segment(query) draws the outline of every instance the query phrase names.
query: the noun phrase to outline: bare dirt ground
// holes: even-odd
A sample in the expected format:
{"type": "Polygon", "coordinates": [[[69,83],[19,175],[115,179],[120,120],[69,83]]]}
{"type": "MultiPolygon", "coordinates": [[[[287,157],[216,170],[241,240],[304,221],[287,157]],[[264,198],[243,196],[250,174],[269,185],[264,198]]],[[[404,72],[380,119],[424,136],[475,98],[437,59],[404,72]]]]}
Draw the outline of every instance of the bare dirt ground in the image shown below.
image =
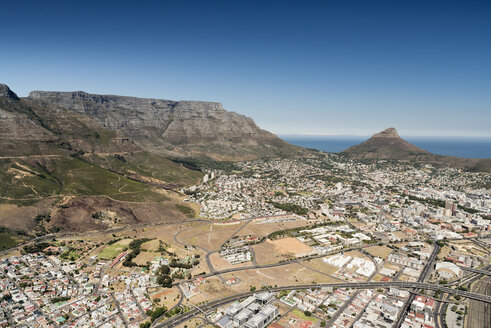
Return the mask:
{"type": "Polygon", "coordinates": [[[201,224],[182,232],[177,235],[177,239],[181,242],[186,244],[199,246],[204,248],[208,250],[216,250],[220,248],[222,244],[240,228],[240,225],[218,225],[210,223],[201,224]]]}
{"type": "Polygon", "coordinates": [[[201,327],[205,328],[208,327],[214,327],[210,325],[203,326],[201,326],[205,324],[205,322],[203,319],[199,318],[193,318],[177,326],[177,328],[194,328],[201,327]]]}
{"type": "Polygon", "coordinates": [[[206,278],[204,283],[199,286],[201,293],[191,298],[191,300],[194,304],[224,297],[238,293],[249,291],[252,285],[259,291],[263,285],[279,286],[292,285],[304,283],[333,283],[339,281],[295,263],[279,267],[260,269],[252,269],[231,273],[221,275],[222,280],[217,277],[206,278]],[[232,278],[236,278],[241,281],[232,287],[226,286],[223,281],[226,281],[232,278]]]}
{"type": "Polygon", "coordinates": [[[29,231],[34,228],[34,218],[38,215],[49,214],[52,204],[54,200],[45,200],[37,203],[37,204],[30,206],[19,206],[11,204],[0,204],[0,225],[14,230],[20,230],[29,231]]]}
{"type": "Polygon", "coordinates": [[[175,304],[177,304],[179,300],[178,296],[180,295],[179,292],[176,287],[173,288],[160,290],[154,293],[150,294],[150,297],[152,301],[156,298],[160,298],[159,306],[165,305],[168,309],[172,308],[175,304]]]}
{"type": "Polygon", "coordinates": [[[256,262],[261,265],[265,264],[269,264],[276,263],[282,260],[294,259],[296,257],[290,253],[284,254],[286,253],[280,253],[276,252],[274,247],[270,242],[266,241],[264,242],[253,246],[253,247],[256,258],[256,262]]]}
{"type": "Polygon", "coordinates": [[[437,256],[438,258],[438,259],[442,260],[450,254],[451,248],[449,246],[445,245],[446,246],[443,246],[437,256]]]}
{"type": "MultiPolygon", "coordinates": [[[[467,328],[482,327],[491,327],[491,304],[479,301],[469,300],[469,310],[467,318],[467,328]]],[[[474,284],[471,289],[472,292],[488,295],[491,295],[491,277],[487,276],[474,284]]]]}
{"type": "Polygon", "coordinates": [[[89,197],[79,197],[71,199],[67,204],[67,208],[58,208],[52,216],[51,226],[63,227],[67,231],[77,231],[100,230],[115,226],[129,225],[151,223],[178,222],[188,219],[181,213],[175,209],[175,203],[171,202],[153,203],[140,203],[117,201],[104,196],[91,196],[89,197]],[[117,220],[113,222],[109,222],[94,218],[93,215],[102,210],[114,212],[117,216],[117,220]]]}
{"type": "Polygon", "coordinates": [[[282,239],[278,239],[272,241],[268,239],[264,242],[253,246],[256,257],[256,262],[259,264],[269,264],[278,262],[282,260],[294,259],[295,258],[306,254],[312,251],[312,248],[311,248],[298,240],[294,238],[286,238],[282,239]]]}
{"type": "Polygon", "coordinates": [[[371,246],[365,249],[370,255],[384,259],[388,257],[388,256],[392,251],[392,249],[386,246],[371,246]]]}
{"type": "Polygon", "coordinates": [[[213,253],[210,257],[210,259],[215,270],[219,271],[232,268],[244,267],[253,265],[251,261],[238,264],[231,264],[225,259],[217,253],[213,253]]]}
{"type": "Polygon", "coordinates": [[[253,286],[260,290],[263,285],[279,286],[292,285],[304,283],[330,283],[339,282],[337,280],[312,270],[296,263],[292,263],[284,266],[270,268],[256,269],[250,269],[238,272],[221,275],[226,280],[233,278],[237,278],[242,281],[229,290],[239,288],[243,290],[249,290],[250,287],[253,286]]]}
{"type": "Polygon", "coordinates": [[[331,275],[335,273],[338,269],[337,267],[328,264],[324,262],[323,261],[323,260],[319,258],[320,259],[315,259],[308,261],[303,261],[302,264],[308,267],[322,272],[326,274],[331,275]]]}
{"type": "Polygon", "coordinates": [[[306,245],[300,241],[295,238],[284,238],[280,239],[274,240],[270,242],[278,253],[286,254],[290,253],[296,256],[302,256],[312,251],[312,248],[306,245]]]}
{"type": "Polygon", "coordinates": [[[156,251],[158,250],[160,245],[159,240],[155,239],[156,240],[153,240],[146,242],[141,245],[141,249],[143,250],[152,251],[156,251]]]}
{"type": "Polygon", "coordinates": [[[141,251],[133,260],[134,262],[139,265],[144,265],[148,262],[150,262],[160,255],[160,253],[154,252],[141,251]]]}

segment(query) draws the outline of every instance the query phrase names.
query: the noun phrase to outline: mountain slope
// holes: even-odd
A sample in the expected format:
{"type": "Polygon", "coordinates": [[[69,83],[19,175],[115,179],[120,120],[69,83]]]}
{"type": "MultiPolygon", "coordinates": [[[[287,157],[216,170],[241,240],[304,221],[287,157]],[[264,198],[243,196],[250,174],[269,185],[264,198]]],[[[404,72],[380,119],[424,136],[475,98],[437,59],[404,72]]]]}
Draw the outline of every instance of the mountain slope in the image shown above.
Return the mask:
{"type": "Polygon", "coordinates": [[[372,137],[358,145],[349,148],[343,151],[345,153],[356,159],[410,159],[415,158],[418,156],[431,154],[430,153],[400,138],[395,128],[389,128],[381,132],[373,135],[372,137]]]}
{"type": "Polygon", "coordinates": [[[139,223],[153,223],[171,220],[184,220],[187,214],[180,210],[186,206],[178,192],[167,191],[178,190],[180,186],[195,184],[201,179],[203,173],[187,169],[179,164],[157,154],[147,152],[130,139],[121,135],[119,131],[108,130],[84,115],[68,109],[55,107],[47,102],[35,102],[18,98],[6,85],[0,85],[0,226],[15,230],[20,229],[33,234],[40,234],[50,231],[100,229],[117,225],[139,223]],[[118,218],[113,222],[102,222],[93,216],[102,210],[116,213],[118,218]],[[35,220],[36,215],[51,216],[52,220],[40,223],[35,220]]]}
{"type": "Polygon", "coordinates": [[[66,115],[78,115],[87,118],[100,127],[134,143],[139,147],[153,153],[174,157],[207,157],[217,160],[242,160],[296,154],[301,148],[290,145],[270,133],[259,128],[253,120],[242,115],[224,110],[220,103],[193,101],[175,101],[107,95],[96,95],[83,92],[51,92],[33,91],[24,101],[34,108],[48,108],[52,111],[62,112],[66,115]]]}
{"type": "Polygon", "coordinates": [[[491,159],[473,159],[461,158],[450,156],[446,156],[433,154],[414,145],[406,141],[399,136],[395,128],[389,128],[379,133],[375,134],[367,140],[357,145],[351,147],[340,153],[356,160],[363,160],[367,161],[383,159],[384,160],[404,160],[431,164],[439,166],[449,166],[469,170],[485,172],[491,172],[491,159]]]}
{"type": "Polygon", "coordinates": [[[183,201],[184,195],[179,193],[179,187],[195,184],[203,177],[202,173],[178,162],[197,163],[212,160],[241,160],[302,154],[302,148],[290,145],[270,133],[259,128],[252,119],[223,109],[220,103],[175,101],[117,96],[93,95],[82,92],[32,92],[28,98],[20,98],[5,85],[0,85],[0,225],[12,229],[20,229],[37,234],[49,231],[100,229],[122,224],[153,223],[171,220],[184,220],[191,212],[183,201]],[[117,221],[101,223],[98,218],[101,211],[116,213],[117,221]],[[34,217],[39,214],[52,220],[40,223],[34,217]]]}

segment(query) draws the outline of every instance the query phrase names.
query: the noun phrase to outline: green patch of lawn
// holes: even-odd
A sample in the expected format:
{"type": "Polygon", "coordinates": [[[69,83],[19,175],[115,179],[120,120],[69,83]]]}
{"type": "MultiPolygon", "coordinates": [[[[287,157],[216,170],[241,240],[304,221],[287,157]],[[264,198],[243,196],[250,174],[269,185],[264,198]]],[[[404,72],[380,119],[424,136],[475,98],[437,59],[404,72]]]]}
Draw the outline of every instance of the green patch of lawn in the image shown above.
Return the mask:
{"type": "Polygon", "coordinates": [[[0,234],[0,250],[3,250],[11,248],[17,245],[18,244],[18,240],[15,235],[12,234],[8,232],[3,232],[1,233],[0,234]]]}
{"type": "Polygon", "coordinates": [[[127,247],[118,243],[116,243],[106,247],[98,254],[98,258],[105,259],[112,259],[126,248],[127,247]]]}
{"type": "Polygon", "coordinates": [[[297,317],[304,321],[310,321],[315,324],[316,322],[317,324],[318,319],[312,316],[305,316],[304,312],[303,312],[298,309],[296,309],[292,311],[292,314],[297,317]]]}
{"type": "Polygon", "coordinates": [[[187,206],[180,204],[175,204],[176,209],[188,217],[191,218],[195,217],[196,215],[195,211],[191,208],[187,206]]]}

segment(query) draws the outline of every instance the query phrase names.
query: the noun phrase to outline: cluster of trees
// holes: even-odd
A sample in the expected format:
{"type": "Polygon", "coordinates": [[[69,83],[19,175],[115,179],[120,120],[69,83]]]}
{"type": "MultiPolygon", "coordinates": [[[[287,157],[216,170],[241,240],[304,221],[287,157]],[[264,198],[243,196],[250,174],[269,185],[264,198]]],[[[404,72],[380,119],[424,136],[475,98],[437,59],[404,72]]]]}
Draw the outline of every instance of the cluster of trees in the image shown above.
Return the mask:
{"type": "Polygon", "coordinates": [[[66,301],[70,299],[70,297],[57,297],[53,298],[49,301],[54,304],[55,303],[66,301]]]}
{"type": "Polygon", "coordinates": [[[41,252],[46,248],[50,246],[50,244],[46,242],[39,242],[41,243],[37,243],[30,245],[28,245],[24,246],[23,251],[24,249],[24,253],[34,253],[41,252]]]}
{"type": "Polygon", "coordinates": [[[107,245],[111,245],[121,240],[121,238],[115,238],[117,239],[113,239],[107,242],[107,245]]]}
{"type": "MultiPolygon", "coordinates": [[[[170,265],[163,265],[156,271],[157,277],[157,283],[166,288],[171,288],[173,283],[174,279],[184,279],[184,273],[178,272],[171,275],[170,272],[172,268],[191,269],[194,265],[199,265],[199,260],[195,259],[192,263],[180,263],[177,259],[173,258],[169,264],[170,265]]],[[[188,273],[186,278],[190,279],[192,274],[188,273]]]]}
{"type": "Polygon", "coordinates": [[[158,307],[153,310],[150,310],[146,312],[146,315],[150,317],[151,322],[146,322],[140,325],[141,328],[146,328],[150,327],[153,322],[167,312],[167,308],[164,306],[160,306],[162,307],[158,307]]]}
{"type": "Polygon", "coordinates": [[[131,253],[127,255],[124,262],[123,261],[123,265],[128,267],[139,266],[132,260],[140,253],[141,249],[141,245],[146,242],[152,240],[148,238],[139,238],[141,239],[136,239],[132,241],[129,245],[130,250],[131,248],[131,253]]]}
{"type": "Polygon", "coordinates": [[[182,263],[177,260],[178,259],[173,258],[169,264],[170,267],[175,268],[173,267],[188,269],[192,268],[194,265],[198,265],[200,260],[196,259],[191,263],[182,263]]]}
{"type": "Polygon", "coordinates": [[[292,212],[298,215],[306,215],[308,212],[309,211],[305,208],[296,204],[290,203],[282,203],[272,202],[272,205],[276,208],[281,209],[288,212],[292,212]]]}
{"type": "Polygon", "coordinates": [[[445,202],[441,200],[430,199],[422,198],[415,196],[411,195],[407,195],[410,200],[418,201],[424,203],[426,203],[432,205],[436,207],[440,207],[444,208],[445,206],[445,202]]]}
{"type": "Polygon", "coordinates": [[[157,283],[166,288],[171,288],[172,286],[173,279],[170,275],[170,267],[166,265],[162,265],[156,272],[157,276],[157,283]]]}

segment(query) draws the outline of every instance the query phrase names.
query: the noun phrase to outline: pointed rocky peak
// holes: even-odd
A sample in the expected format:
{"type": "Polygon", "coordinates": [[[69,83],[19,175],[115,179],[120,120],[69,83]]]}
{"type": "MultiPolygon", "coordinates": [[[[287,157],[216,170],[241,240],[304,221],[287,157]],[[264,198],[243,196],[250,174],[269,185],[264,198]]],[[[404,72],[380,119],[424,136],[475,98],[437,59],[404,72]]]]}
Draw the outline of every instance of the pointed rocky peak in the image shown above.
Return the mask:
{"type": "Polygon", "coordinates": [[[5,98],[12,100],[19,100],[19,98],[8,86],[4,84],[0,84],[0,97],[5,98]]]}
{"type": "Polygon", "coordinates": [[[399,136],[395,128],[389,128],[381,132],[374,134],[372,137],[358,145],[353,146],[343,151],[343,152],[348,154],[355,158],[364,159],[412,159],[418,156],[429,154],[428,152],[406,141],[399,136]]]}
{"type": "Polygon", "coordinates": [[[394,128],[389,128],[373,135],[372,137],[373,137],[380,138],[378,137],[387,138],[400,138],[396,129],[394,128]]]}

